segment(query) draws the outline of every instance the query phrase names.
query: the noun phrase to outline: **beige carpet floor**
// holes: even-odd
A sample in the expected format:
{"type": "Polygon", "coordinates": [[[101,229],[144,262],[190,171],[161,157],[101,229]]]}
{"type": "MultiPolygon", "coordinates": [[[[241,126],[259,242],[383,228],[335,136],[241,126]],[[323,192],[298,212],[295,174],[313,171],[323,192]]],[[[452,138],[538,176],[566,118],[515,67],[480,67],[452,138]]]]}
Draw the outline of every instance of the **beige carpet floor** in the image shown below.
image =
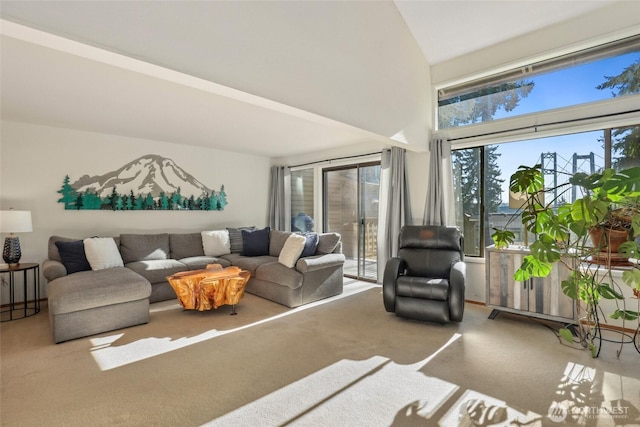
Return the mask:
{"type": "Polygon", "coordinates": [[[598,359],[592,359],[587,352],[563,346],[544,323],[505,313],[490,321],[488,308],[467,303],[463,323],[439,325],[402,319],[384,311],[380,287],[357,282],[346,285],[342,296],[293,310],[248,294],[237,307],[239,315],[230,317],[230,306],[204,313],[184,311],[175,300],[154,304],[148,324],[54,345],[50,336],[46,306],[38,315],[0,325],[1,342],[0,415],[2,426],[203,426],[367,426],[576,425],[595,426],[640,425],[640,355],[628,344],[617,359],[618,346],[606,343],[598,359]]]}

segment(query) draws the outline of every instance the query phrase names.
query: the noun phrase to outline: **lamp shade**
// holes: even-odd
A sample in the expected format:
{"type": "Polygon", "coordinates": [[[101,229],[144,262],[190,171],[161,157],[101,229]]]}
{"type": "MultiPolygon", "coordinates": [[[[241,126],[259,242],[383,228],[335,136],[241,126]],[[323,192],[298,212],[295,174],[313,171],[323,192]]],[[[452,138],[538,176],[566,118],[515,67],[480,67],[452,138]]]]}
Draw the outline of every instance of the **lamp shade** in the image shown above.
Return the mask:
{"type": "Polygon", "coordinates": [[[0,232],[5,233],[32,232],[32,223],[31,212],[29,211],[4,210],[0,212],[0,232]]]}

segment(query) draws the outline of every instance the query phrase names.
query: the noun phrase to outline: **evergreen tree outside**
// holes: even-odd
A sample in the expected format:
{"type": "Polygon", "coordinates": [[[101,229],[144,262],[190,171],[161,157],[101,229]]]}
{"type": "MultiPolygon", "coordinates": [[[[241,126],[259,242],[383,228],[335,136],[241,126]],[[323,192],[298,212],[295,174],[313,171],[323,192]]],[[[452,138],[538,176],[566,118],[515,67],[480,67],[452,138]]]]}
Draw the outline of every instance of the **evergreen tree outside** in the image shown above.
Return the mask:
{"type": "MultiPolygon", "coordinates": [[[[535,82],[524,80],[510,83],[505,83],[448,99],[439,103],[438,116],[440,129],[492,120],[496,113],[501,109],[508,112],[514,110],[519,104],[520,100],[527,97],[534,88],[535,82]]],[[[481,193],[480,150],[467,149],[452,152],[452,159],[454,170],[459,171],[456,178],[455,188],[459,189],[461,206],[464,214],[478,218],[482,204],[480,199],[481,193]]],[[[502,193],[501,184],[505,181],[501,178],[501,171],[497,161],[500,155],[497,146],[486,146],[484,150],[485,160],[484,171],[485,183],[484,181],[485,208],[490,212],[497,212],[499,207],[502,203],[502,193]]]]}
{"type": "Polygon", "coordinates": [[[459,199],[456,205],[462,207],[462,213],[469,216],[478,218],[480,214],[481,199],[480,198],[480,151],[479,149],[467,149],[463,150],[457,150],[453,152],[453,160],[454,170],[458,172],[454,174],[454,183],[455,187],[458,191],[456,193],[459,199]]]}
{"type": "Polygon", "coordinates": [[[454,97],[439,102],[438,109],[438,117],[439,129],[443,129],[493,120],[496,113],[501,109],[507,112],[514,110],[518,105],[521,99],[527,97],[536,85],[531,81],[521,80],[516,82],[504,83],[454,97]]]}
{"type": "MultiPolygon", "coordinates": [[[[452,153],[452,160],[454,171],[454,186],[457,190],[458,197],[457,206],[462,206],[462,213],[475,218],[480,216],[482,203],[481,198],[481,148],[457,150],[452,153]]],[[[498,165],[499,154],[497,145],[484,147],[485,166],[484,171],[484,206],[488,213],[496,213],[502,203],[502,184],[505,180],[501,178],[501,171],[498,165]]]]}
{"type": "Polygon", "coordinates": [[[502,185],[505,180],[500,177],[502,173],[498,165],[498,159],[501,154],[497,152],[498,146],[494,145],[485,147],[485,207],[489,213],[496,213],[503,202],[502,197],[502,185]]]}
{"type": "MultiPolygon", "coordinates": [[[[640,126],[616,128],[612,133],[612,158],[613,156],[612,167],[618,169],[623,169],[636,166],[640,166],[640,126]]],[[[613,97],[640,93],[640,60],[637,60],[627,67],[619,74],[615,76],[605,76],[605,82],[595,87],[600,90],[611,89],[613,97]]]]}

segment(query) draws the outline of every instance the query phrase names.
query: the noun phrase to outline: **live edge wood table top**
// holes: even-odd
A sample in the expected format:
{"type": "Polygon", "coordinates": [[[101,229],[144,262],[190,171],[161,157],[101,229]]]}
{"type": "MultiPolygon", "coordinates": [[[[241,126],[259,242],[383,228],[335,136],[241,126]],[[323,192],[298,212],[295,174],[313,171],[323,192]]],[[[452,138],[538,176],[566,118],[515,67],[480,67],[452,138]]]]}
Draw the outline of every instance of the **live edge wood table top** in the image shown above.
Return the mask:
{"type": "Polygon", "coordinates": [[[232,305],[232,314],[236,314],[235,306],[244,295],[244,290],[247,282],[250,277],[250,272],[233,266],[224,268],[219,264],[209,264],[206,269],[177,273],[166,278],[175,291],[179,301],[185,309],[201,311],[215,309],[222,305],[232,305]]]}

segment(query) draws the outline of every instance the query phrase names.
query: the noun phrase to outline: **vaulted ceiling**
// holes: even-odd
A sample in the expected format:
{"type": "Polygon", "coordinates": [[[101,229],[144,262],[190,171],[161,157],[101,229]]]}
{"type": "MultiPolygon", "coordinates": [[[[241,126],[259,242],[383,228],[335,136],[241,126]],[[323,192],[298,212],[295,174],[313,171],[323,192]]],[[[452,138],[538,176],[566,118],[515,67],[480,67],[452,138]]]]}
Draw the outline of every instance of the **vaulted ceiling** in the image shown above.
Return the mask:
{"type": "Polygon", "coordinates": [[[275,157],[336,149],[352,144],[403,145],[416,150],[423,149],[431,122],[430,66],[605,7],[613,1],[396,1],[374,2],[222,2],[4,1],[0,3],[2,119],[202,146],[275,157]]]}

